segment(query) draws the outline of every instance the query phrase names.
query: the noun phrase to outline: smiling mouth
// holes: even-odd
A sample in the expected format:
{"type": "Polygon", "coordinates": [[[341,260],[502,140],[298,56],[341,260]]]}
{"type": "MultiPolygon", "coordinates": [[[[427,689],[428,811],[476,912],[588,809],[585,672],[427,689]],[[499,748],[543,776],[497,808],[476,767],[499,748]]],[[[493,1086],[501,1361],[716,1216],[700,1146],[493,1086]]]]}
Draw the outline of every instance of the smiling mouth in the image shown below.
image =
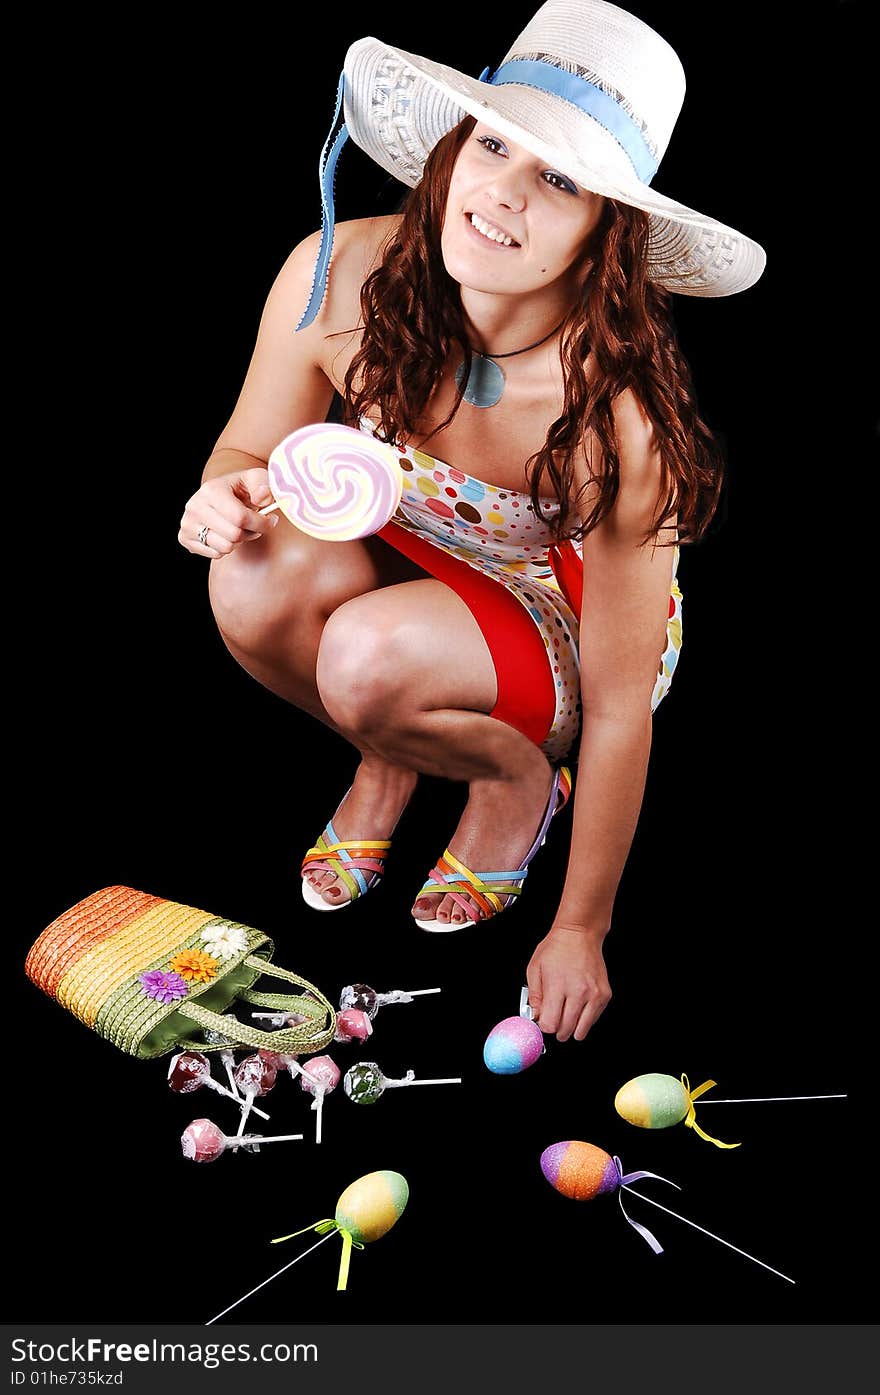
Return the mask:
{"type": "Polygon", "coordinates": [[[471,221],[473,214],[467,211],[464,215],[467,227],[472,237],[479,240],[485,246],[505,251],[519,250],[522,245],[513,239],[509,244],[490,238],[476,228],[471,221]]]}

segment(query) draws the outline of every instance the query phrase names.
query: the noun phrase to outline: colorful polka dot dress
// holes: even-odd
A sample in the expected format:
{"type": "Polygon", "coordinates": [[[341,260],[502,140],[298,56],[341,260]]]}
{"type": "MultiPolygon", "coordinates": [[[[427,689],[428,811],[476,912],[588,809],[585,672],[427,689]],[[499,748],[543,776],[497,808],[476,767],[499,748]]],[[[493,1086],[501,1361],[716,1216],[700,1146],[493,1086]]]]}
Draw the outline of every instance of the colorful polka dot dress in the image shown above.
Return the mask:
{"type": "MultiPolygon", "coordinates": [[[[537,625],[548,655],[556,690],[556,716],[541,748],[551,761],[560,761],[570,752],[580,728],[580,698],[579,621],[562,593],[549,564],[548,551],[553,540],[546,522],[535,515],[529,495],[489,484],[416,449],[398,445],[398,460],[405,474],[404,492],[393,522],[498,580],[519,600],[537,625]]],[[[652,713],[668,691],[682,644],[682,596],[677,580],[680,548],[675,546],[665,649],[661,657],[651,703],[652,713]]],[[[545,513],[549,516],[559,513],[559,501],[551,496],[541,496],[545,513]]],[[[374,425],[367,416],[360,417],[360,430],[374,433],[374,425]]],[[[574,542],[578,555],[583,555],[581,542],[574,542]]]]}

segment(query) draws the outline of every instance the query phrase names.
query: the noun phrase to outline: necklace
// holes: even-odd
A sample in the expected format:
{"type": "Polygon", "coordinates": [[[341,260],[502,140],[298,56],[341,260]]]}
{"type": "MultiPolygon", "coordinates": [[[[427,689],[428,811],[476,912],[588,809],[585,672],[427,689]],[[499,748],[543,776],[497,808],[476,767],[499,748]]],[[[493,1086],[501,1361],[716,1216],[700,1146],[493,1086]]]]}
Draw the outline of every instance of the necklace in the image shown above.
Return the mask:
{"type": "Polygon", "coordinates": [[[465,383],[465,360],[461,362],[455,372],[455,380],[464,400],[475,407],[487,408],[497,404],[503,393],[506,380],[503,370],[495,360],[523,353],[544,343],[561,328],[564,319],[544,337],[520,350],[500,354],[482,353],[474,350],[469,374],[465,383]]]}

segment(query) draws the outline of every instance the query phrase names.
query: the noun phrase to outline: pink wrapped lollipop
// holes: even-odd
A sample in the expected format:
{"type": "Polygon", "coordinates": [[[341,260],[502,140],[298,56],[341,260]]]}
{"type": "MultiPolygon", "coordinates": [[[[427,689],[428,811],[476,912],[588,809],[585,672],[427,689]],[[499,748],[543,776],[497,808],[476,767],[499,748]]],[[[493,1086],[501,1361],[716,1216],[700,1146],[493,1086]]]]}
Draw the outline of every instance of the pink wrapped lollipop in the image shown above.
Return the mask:
{"type": "Polygon", "coordinates": [[[412,1002],[415,997],[439,993],[441,988],[407,991],[394,989],[384,993],[379,993],[367,984],[357,983],[343,988],[340,995],[340,1010],[357,1009],[367,1013],[371,1019],[375,1018],[378,1009],[384,1005],[412,1002]]]}
{"type": "Polygon", "coordinates": [[[377,533],[396,514],[403,492],[403,475],[394,448],[372,435],[337,423],[317,423],[298,428],[275,447],[268,460],[269,483],[276,502],[259,511],[264,514],[277,507],[301,532],[326,540],[345,540],[361,538],[377,533]]]}
{"type": "Polygon", "coordinates": [[[265,1137],[260,1135],[226,1136],[210,1119],[202,1118],[193,1121],[184,1131],[181,1137],[182,1152],[185,1158],[201,1163],[214,1161],[228,1149],[243,1147],[248,1150],[259,1151],[260,1145],[270,1142],[302,1140],[303,1134],[265,1137]]]}
{"type": "Polygon", "coordinates": [[[245,1100],[236,1136],[241,1138],[248,1116],[254,1107],[253,1100],[268,1093],[274,1086],[277,1074],[277,1069],[273,1061],[264,1059],[263,1054],[254,1054],[243,1059],[235,1069],[234,1074],[236,1082],[245,1100]]]}
{"type": "Polygon", "coordinates": [[[367,1013],[359,1009],[353,1008],[346,1008],[337,1014],[334,1041],[345,1044],[355,1041],[364,1041],[368,1039],[373,1030],[371,1019],[367,1013]]]}
{"type": "MultiPolygon", "coordinates": [[[[189,1094],[203,1087],[212,1089],[242,1105],[241,1099],[214,1080],[210,1073],[210,1062],[205,1054],[194,1051],[178,1052],[171,1060],[167,1076],[169,1087],[176,1093],[189,1094]]],[[[256,1110],[264,1119],[270,1117],[262,1111],[256,1110]]]]}
{"type": "Polygon", "coordinates": [[[341,1071],[328,1055],[312,1057],[304,1067],[299,1067],[301,1088],[315,1097],[311,1107],[316,1113],[316,1143],[322,1142],[322,1114],[324,1097],[335,1089],[341,1077],[341,1071]]]}

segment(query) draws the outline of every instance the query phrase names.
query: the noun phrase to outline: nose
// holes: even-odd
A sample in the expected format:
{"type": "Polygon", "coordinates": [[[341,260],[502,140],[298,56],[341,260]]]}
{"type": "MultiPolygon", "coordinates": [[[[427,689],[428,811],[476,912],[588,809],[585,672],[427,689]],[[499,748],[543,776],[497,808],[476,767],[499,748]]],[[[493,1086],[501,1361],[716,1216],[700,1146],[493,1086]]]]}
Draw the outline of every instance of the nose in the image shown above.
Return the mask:
{"type": "Polygon", "coordinates": [[[487,186],[487,193],[496,204],[514,213],[521,212],[525,206],[524,173],[507,164],[504,169],[496,171],[493,178],[487,186]]]}

